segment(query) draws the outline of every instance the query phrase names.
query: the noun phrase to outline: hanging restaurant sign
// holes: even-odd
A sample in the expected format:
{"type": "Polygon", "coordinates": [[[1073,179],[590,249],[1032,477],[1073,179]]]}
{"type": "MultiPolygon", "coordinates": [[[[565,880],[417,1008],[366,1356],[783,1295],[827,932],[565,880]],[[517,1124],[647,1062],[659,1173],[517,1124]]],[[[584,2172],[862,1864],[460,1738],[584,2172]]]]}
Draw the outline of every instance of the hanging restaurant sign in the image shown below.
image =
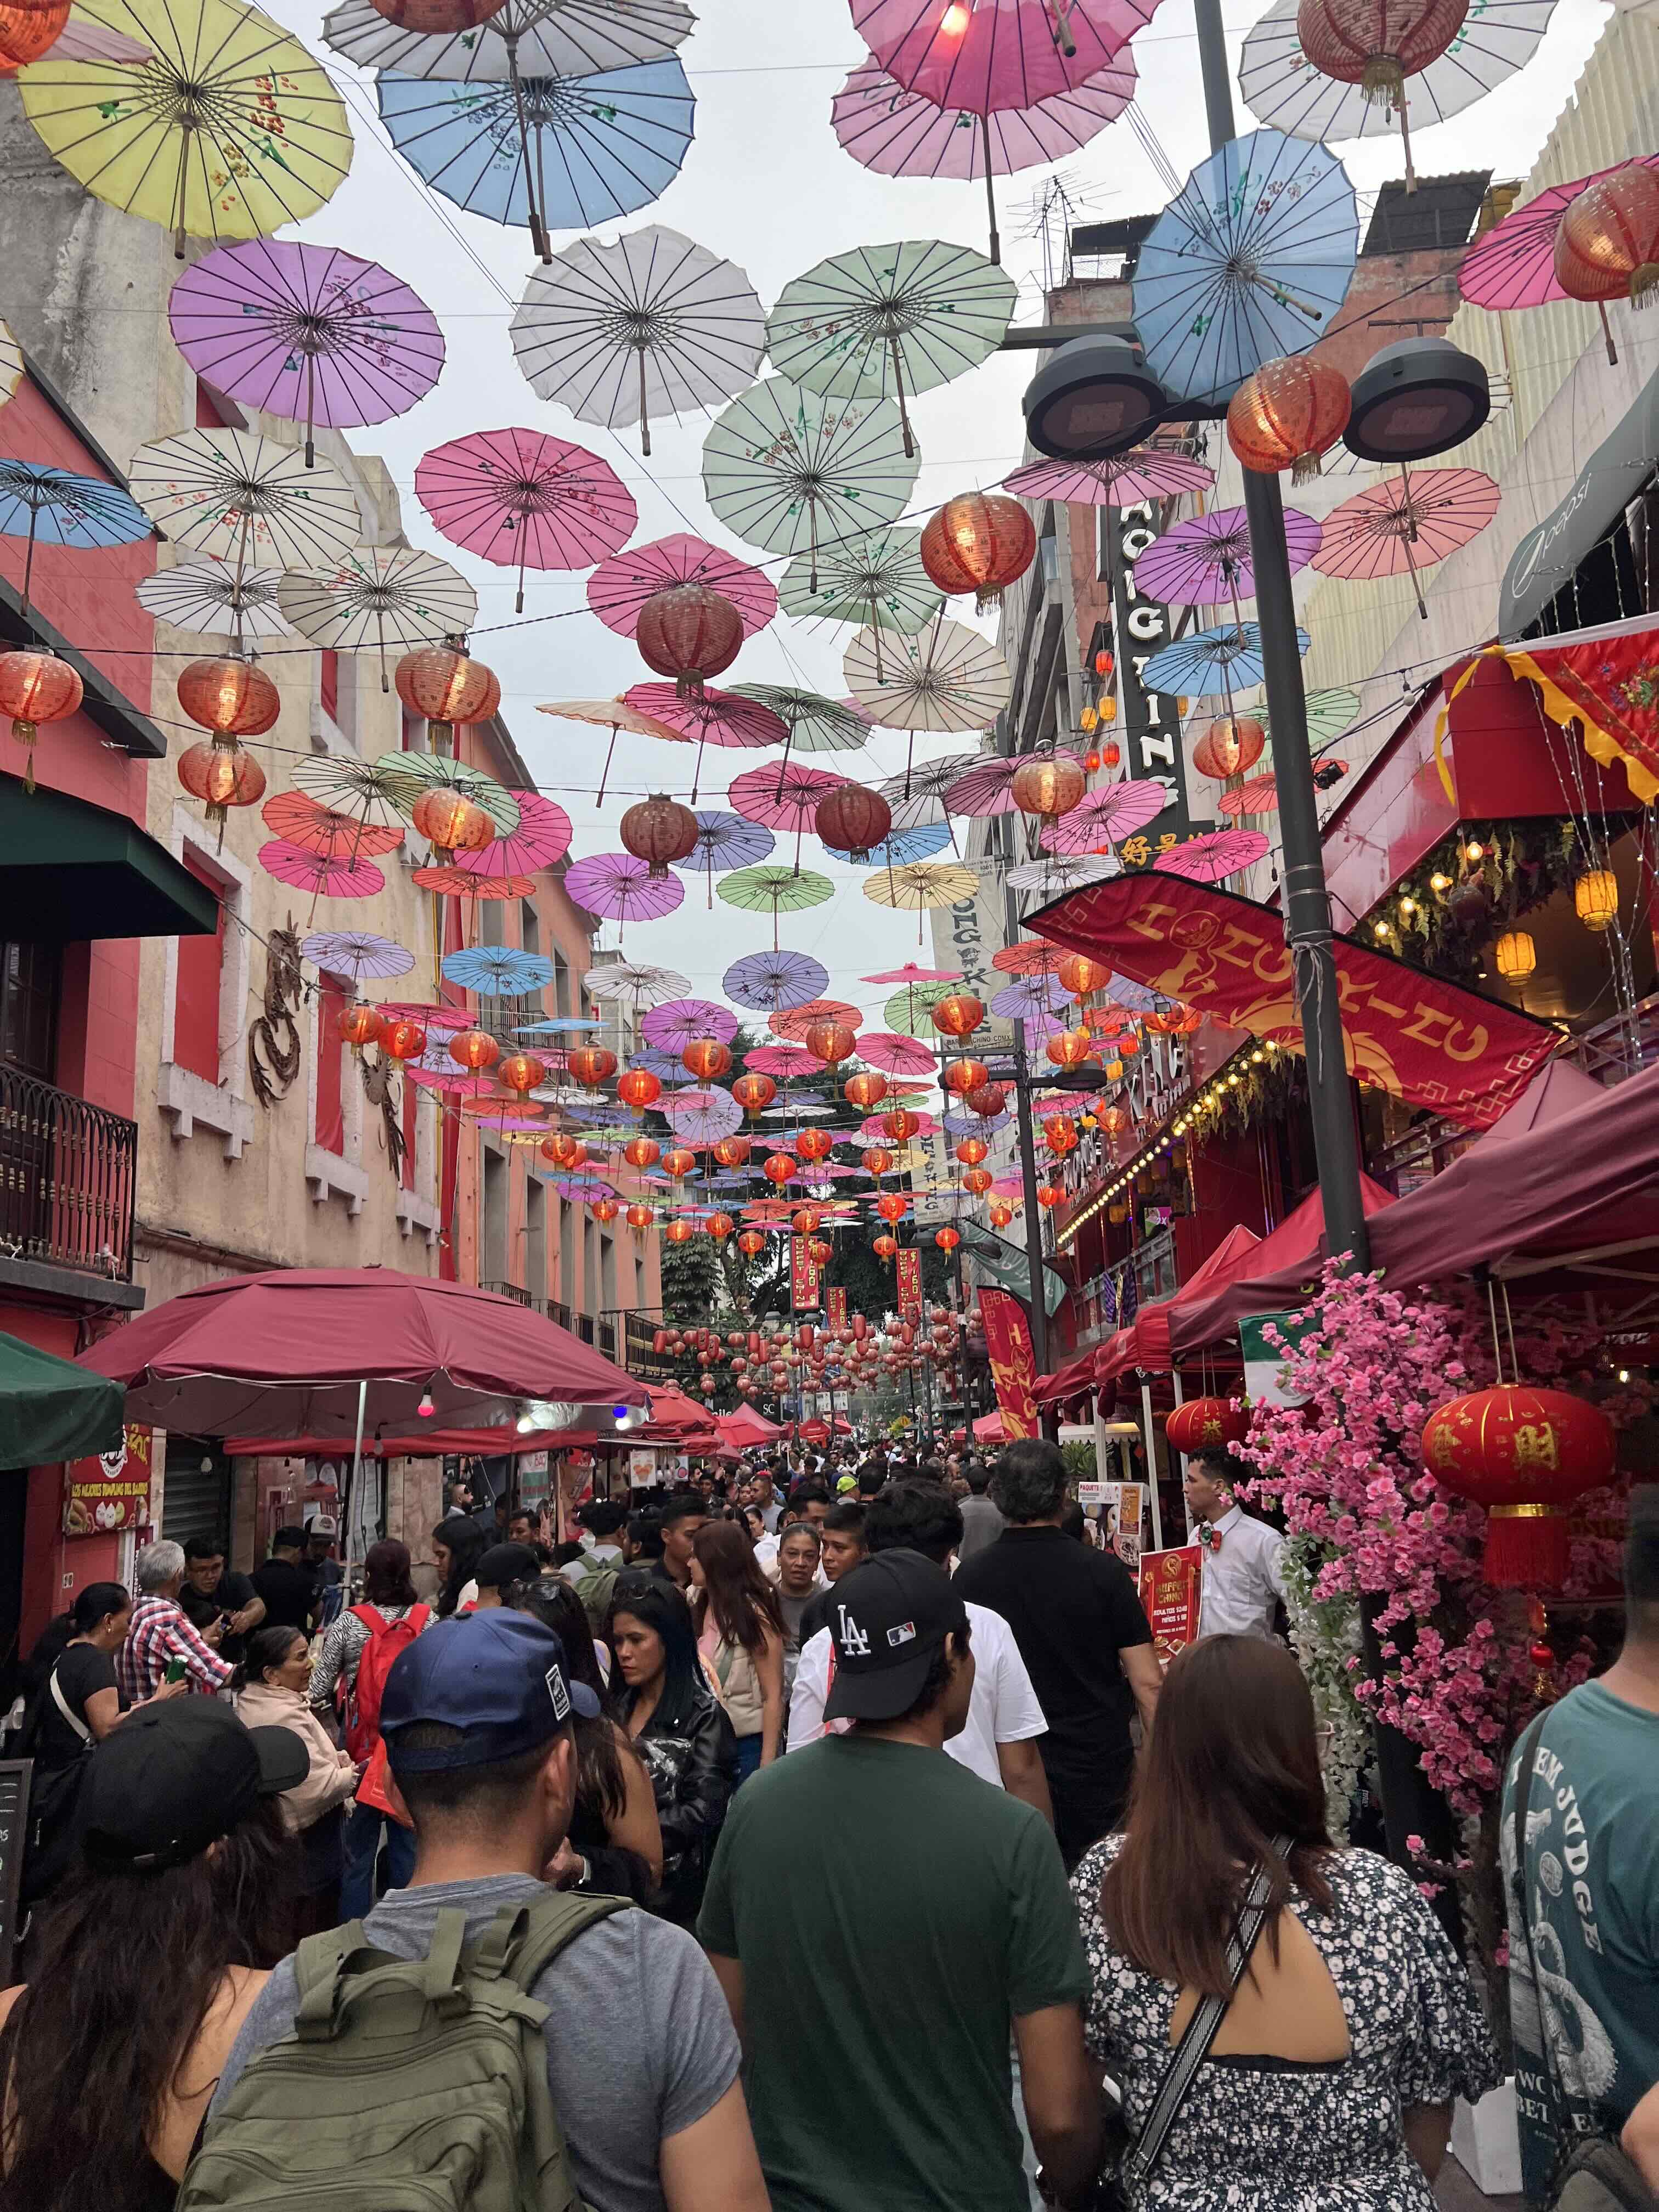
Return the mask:
{"type": "Polygon", "coordinates": [[[916,1248],[908,1246],[901,1249],[896,1255],[896,1279],[898,1309],[902,1318],[910,1320],[919,1318],[921,1308],[921,1281],[920,1254],[916,1248]]]}
{"type": "Polygon", "coordinates": [[[149,1522],[151,1471],[151,1432],[147,1426],[128,1425],[120,1443],[108,1453],[73,1462],[64,1470],[64,1531],[66,1535],[82,1536],[135,1528],[149,1522]]]}
{"type": "Polygon", "coordinates": [[[1136,835],[1150,856],[1191,835],[1194,827],[1186,788],[1179,700],[1173,695],[1146,692],[1141,678],[1149,660],[1170,641],[1171,628],[1168,608],[1137,587],[1135,566],[1158,537],[1152,502],[1103,510],[1103,545],[1110,570],[1122,744],[1127,757],[1127,775],[1133,780],[1152,780],[1163,784],[1170,800],[1165,809],[1136,835]]]}

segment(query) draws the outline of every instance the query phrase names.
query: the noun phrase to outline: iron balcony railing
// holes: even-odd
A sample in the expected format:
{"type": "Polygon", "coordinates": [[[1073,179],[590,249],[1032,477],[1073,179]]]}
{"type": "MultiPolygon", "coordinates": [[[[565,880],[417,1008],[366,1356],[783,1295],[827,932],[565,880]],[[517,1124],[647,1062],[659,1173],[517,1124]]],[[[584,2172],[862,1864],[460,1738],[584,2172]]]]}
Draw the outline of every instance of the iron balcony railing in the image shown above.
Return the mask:
{"type": "Polygon", "coordinates": [[[138,1125],[15,1070],[0,1066],[0,1255],[60,1265],[112,1280],[131,1280],[138,1125]]]}
{"type": "Polygon", "coordinates": [[[492,1293],[506,1297],[527,1308],[534,1306],[535,1301],[530,1291],[517,1285],[504,1280],[485,1280],[479,1286],[492,1293]]]}

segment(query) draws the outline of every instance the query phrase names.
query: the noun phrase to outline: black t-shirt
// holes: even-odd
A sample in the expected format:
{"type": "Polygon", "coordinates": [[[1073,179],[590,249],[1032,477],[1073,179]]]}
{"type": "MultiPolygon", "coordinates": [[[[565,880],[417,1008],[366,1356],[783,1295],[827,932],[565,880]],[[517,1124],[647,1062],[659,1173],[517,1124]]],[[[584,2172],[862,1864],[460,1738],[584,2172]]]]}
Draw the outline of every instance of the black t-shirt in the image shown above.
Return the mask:
{"type": "Polygon", "coordinates": [[[829,1589],[811,1593],[800,1617],[799,1637],[799,1647],[802,1650],[819,1631],[832,1626],[834,1617],[831,1607],[833,1585],[829,1589]]]}
{"type": "MultiPolygon", "coordinates": [[[[222,1613],[237,1613],[251,1603],[255,1595],[254,1585],[246,1575],[226,1569],[211,1591],[204,1595],[187,1577],[180,1588],[179,1601],[190,1621],[199,1631],[207,1628],[222,1613]]],[[[245,1638],[227,1634],[216,1648],[221,1657],[234,1664],[239,1662],[245,1655],[245,1638]]]]}
{"type": "MultiPolygon", "coordinates": [[[[68,1708],[84,1723],[86,1699],[101,1690],[118,1688],[112,1657],[89,1644],[76,1643],[67,1647],[56,1663],[56,1677],[68,1708]]],[[[83,1755],[83,1741],[61,1714],[48,1684],[43,1685],[33,1756],[43,1768],[58,1769],[71,1765],[83,1755]]]]}
{"type": "Polygon", "coordinates": [[[284,1626],[309,1632],[317,1601],[317,1587],[309,1567],[275,1557],[265,1561],[253,1571],[252,1581],[253,1591],[265,1601],[265,1626],[284,1626]]]}
{"type": "Polygon", "coordinates": [[[1153,1640],[1133,1582],[1121,1559],[1078,1542],[1055,1526],[1006,1528],[1000,1538],[959,1566],[952,1583],[957,1595],[998,1613],[1008,1622],[1048,1727],[1039,1747],[1050,1779],[1092,1787],[1127,1771],[1133,1755],[1128,1729],[1133,1698],[1119,1662],[1119,1650],[1153,1640]]]}

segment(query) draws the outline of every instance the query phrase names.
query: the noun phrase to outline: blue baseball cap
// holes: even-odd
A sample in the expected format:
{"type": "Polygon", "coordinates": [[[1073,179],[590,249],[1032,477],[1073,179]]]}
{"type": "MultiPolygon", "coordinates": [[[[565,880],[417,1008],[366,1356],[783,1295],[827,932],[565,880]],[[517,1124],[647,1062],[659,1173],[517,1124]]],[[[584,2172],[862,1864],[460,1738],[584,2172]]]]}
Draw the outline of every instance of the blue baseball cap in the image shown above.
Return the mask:
{"type": "Polygon", "coordinates": [[[588,1686],[568,1680],[561,1637],[534,1616],[498,1607],[439,1621],[410,1644],[390,1668],[384,1687],[379,1723],[394,1772],[436,1772],[503,1761],[545,1745],[568,1724],[573,1712],[588,1719],[599,1717],[599,1701],[588,1686]],[[463,1740],[452,1747],[398,1750],[401,1732],[422,1723],[437,1723],[463,1732],[463,1740]]]}

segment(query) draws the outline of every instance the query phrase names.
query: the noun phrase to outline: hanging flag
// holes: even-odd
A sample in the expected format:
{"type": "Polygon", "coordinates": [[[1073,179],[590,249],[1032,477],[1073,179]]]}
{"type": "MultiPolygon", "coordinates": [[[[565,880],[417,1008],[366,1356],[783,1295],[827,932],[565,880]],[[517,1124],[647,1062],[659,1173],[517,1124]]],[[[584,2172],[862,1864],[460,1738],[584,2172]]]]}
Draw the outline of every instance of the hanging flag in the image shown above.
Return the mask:
{"type": "Polygon", "coordinates": [[[817,1310],[820,1304],[820,1268],[811,1252],[812,1238],[793,1234],[791,1241],[792,1310],[797,1312],[817,1310]]]}
{"type": "Polygon", "coordinates": [[[914,1247],[901,1248],[896,1255],[896,1295],[901,1318],[914,1321],[921,1317],[922,1295],[920,1252],[914,1247]]]}
{"type": "MultiPolygon", "coordinates": [[[[1104,962],[1116,972],[1286,1050],[1304,1048],[1291,960],[1279,910],[1207,884],[1154,869],[1079,888],[1028,920],[1027,927],[1067,949],[1104,962]]],[[[1472,1129],[1487,1129],[1514,1103],[1561,1040],[1553,1026],[1338,934],[1334,948],[1348,1069],[1358,1079],[1472,1129]]]]}
{"type": "Polygon", "coordinates": [[[977,1295],[994,1389],[1006,1440],[1036,1437],[1040,1433],[1035,1393],[1036,1366],[1029,1322],[1024,1309],[1010,1292],[981,1285],[977,1295]]]}
{"type": "Polygon", "coordinates": [[[848,1326],[847,1291],[844,1285],[830,1286],[826,1292],[826,1309],[829,1325],[833,1328],[840,1328],[848,1326]]]}

